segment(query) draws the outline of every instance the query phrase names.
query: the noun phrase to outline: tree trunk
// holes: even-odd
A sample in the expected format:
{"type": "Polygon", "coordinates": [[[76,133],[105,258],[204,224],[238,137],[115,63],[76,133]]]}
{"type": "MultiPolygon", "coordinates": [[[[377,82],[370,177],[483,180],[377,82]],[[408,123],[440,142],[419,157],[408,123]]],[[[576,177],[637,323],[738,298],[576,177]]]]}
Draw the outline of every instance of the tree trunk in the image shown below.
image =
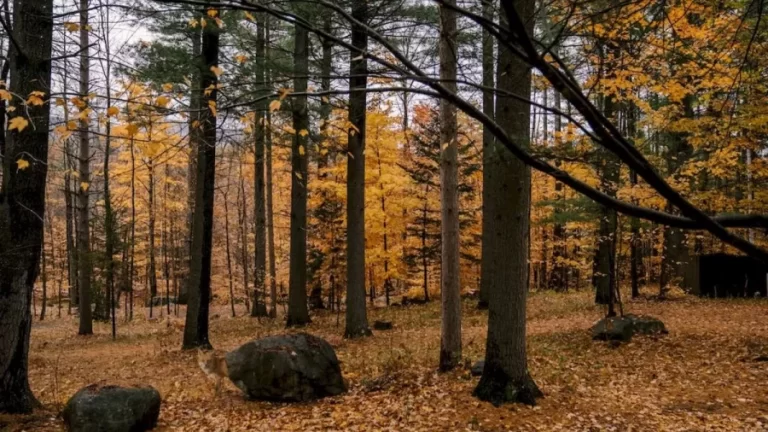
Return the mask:
{"type": "MultiPolygon", "coordinates": [[[[549,288],[556,291],[567,291],[567,269],[565,263],[567,250],[566,241],[565,224],[561,221],[563,208],[562,209],[565,199],[562,182],[555,181],[555,200],[558,204],[555,205],[554,212],[553,241],[553,266],[551,275],[549,281],[549,288]]],[[[562,117],[555,114],[555,147],[562,146],[562,117]]],[[[560,110],[561,106],[561,96],[558,91],[554,91],[554,108],[560,110]]],[[[558,159],[555,163],[556,167],[560,168],[562,162],[558,159]]],[[[554,50],[558,51],[557,46],[554,50]]]]}
{"type": "MultiPolygon", "coordinates": [[[[690,258],[685,233],[682,229],[670,227],[664,227],[663,238],[663,251],[660,282],[660,297],[663,298],[671,285],[675,284],[685,288],[684,283],[685,270],[690,258]]],[[[692,147],[687,143],[687,133],[677,132],[669,134],[669,145],[666,157],[668,175],[672,177],[678,177],[681,169],[692,155],[692,147]]],[[[683,100],[683,113],[685,118],[693,119],[694,115],[693,106],[694,96],[688,94],[683,100]]],[[[668,205],[668,211],[675,210],[672,206],[668,205]]]]}
{"type": "MultiPolygon", "coordinates": [[[[367,34],[361,26],[352,24],[351,45],[361,51],[350,51],[350,74],[349,87],[352,92],[349,96],[349,121],[351,126],[348,131],[347,184],[347,284],[345,337],[352,338],[368,336],[372,334],[368,324],[365,299],[365,270],[366,266],[365,251],[365,150],[367,95],[365,91],[367,85],[367,60],[360,53],[367,49],[367,34]]],[[[352,17],[363,23],[367,22],[368,0],[357,0],[352,5],[352,17]]]]}
{"type": "MultiPolygon", "coordinates": [[[[177,303],[187,304],[188,298],[189,274],[191,270],[192,254],[192,233],[195,204],[197,172],[198,148],[200,129],[195,126],[195,122],[200,122],[199,113],[201,106],[201,89],[195,87],[201,80],[200,74],[193,69],[190,90],[190,115],[188,120],[190,149],[187,177],[188,181],[187,210],[187,245],[185,257],[184,279],[181,283],[177,303]]],[[[199,68],[203,67],[200,63],[202,44],[202,29],[197,28],[192,33],[192,60],[198,62],[199,68]]]]}
{"type": "Polygon", "coordinates": [[[270,129],[271,127],[271,115],[267,112],[267,121],[268,129],[266,135],[266,150],[265,154],[266,160],[266,172],[267,178],[266,182],[267,186],[266,194],[267,208],[267,242],[269,261],[269,271],[270,293],[271,303],[270,316],[274,318],[277,316],[277,305],[278,299],[277,294],[276,263],[274,233],[273,187],[272,174],[272,142],[270,129]]]}
{"type": "Polygon", "coordinates": [[[249,275],[248,258],[249,254],[248,249],[248,245],[247,228],[248,224],[247,201],[245,193],[245,182],[242,173],[242,161],[240,167],[240,192],[239,194],[242,200],[241,203],[242,204],[240,218],[241,257],[243,274],[243,285],[246,310],[250,310],[250,302],[249,275]]]}
{"type": "MultiPolygon", "coordinates": [[[[488,187],[494,180],[488,176],[493,172],[488,167],[494,146],[495,138],[489,129],[483,126],[483,179],[482,200],[483,204],[482,223],[482,239],[488,238],[495,222],[487,218],[490,213],[486,211],[485,205],[491,198],[488,187]]],[[[483,30],[482,35],[483,39],[482,46],[482,81],[484,87],[494,88],[494,40],[487,30],[483,30]]],[[[483,265],[481,267],[481,277],[478,307],[483,310],[488,308],[488,283],[482,281],[491,276],[482,272],[483,265]]],[[[485,90],[482,97],[483,113],[493,119],[495,115],[494,104],[494,92],[490,90],[485,90]]],[[[482,10],[483,17],[488,20],[493,20],[494,12],[494,0],[483,0],[482,10]]],[[[481,257],[492,253],[488,249],[489,244],[483,240],[481,244],[481,257]]]]}
{"type": "MultiPolygon", "coordinates": [[[[266,123],[265,138],[266,180],[266,204],[267,226],[267,244],[269,260],[269,276],[271,305],[270,312],[270,317],[277,318],[277,289],[276,272],[273,217],[273,196],[272,163],[272,144],[271,121],[271,113],[267,110],[265,119],[266,123]]],[[[270,56],[269,42],[270,40],[270,19],[267,15],[265,18],[265,56],[268,60],[270,56]]],[[[265,75],[266,87],[271,90],[272,86],[271,81],[271,71],[265,68],[265,75]]]]}
{"type": "MultiPolygon", "coordinates": [[[[179,263],[182,262],[182,254],[184,249],[177,240],[179,236],[176,228],[175,219],[172,217],[170,226],[171,234],[171,246],[175,252],[171,264],[171,275],[173,275],[173,291],[175,300],[173,308],[174,314],[178,317],[178,299],[180,287],[179,286],[179,263]]],[[[170,316],[170,308],[168,312],[170,316]]]]}
{"type": "Polygon", "coordinates": [[[73,195],[71,191],[72,186],[71,175],[70,154],[71,150],[69,145],[70,141],[68,138],[65,143],[65,157],[67,171],[65,172],[64,181],[65,214],[66,224],[65,232],[66,238],[67,265],[69,304],[69,312],[71,315],[71,309],[73,304],[79,304],[79,296],[77,287],[78,281],[77,273],[78,269],[74,232],[74,222],[73,195]]]}
{"type": "MultiPolygon", "coordinates": [[[[632,218],[630,222],[630,267],[631,295],[633,299],[639,297],[639,282],[642,263],[641,238],[640,235],[640,220],[637,218],[632,218]]],[[[636,126],[636,119],[637,111],[633,103],[629,103],[627,110],[627,135],[633,143],[637,133],[636,126]]],[[[629,175],[630,183],[634,189],[638,182],[637,173],[631,169],[629,175]]],[[[633,197],[633,204],[639,204],[637,198],[633,197]]]]}
{"type": "MultiPolygon", "coordinates": [[[[306,96],[299,96],[292,99],[294,136],[293,140],[291,162],[292,179],[291,186],[290,243],[289,296],[289,302],[287,326],[303,326],[310,322],[307,303],[307,268],[306,264],[307,242],[307,209],[308,135],[300,132],[309,130],[309,119],[306,96]]],[[[307,30],[296,24],[295,29],[294,69],[294,92],[301,93],[307,91],[308,60],[309,52],[309,39],[307,30]]]]}
{"type": "Polygon", "coordinates": [[[157,296],[156,252],[155,241],[156,214],[155,213],[155,178],[154,163],[151,157],[146,162],[148,170],[148,205],[149,217],[148,234],[149,272],[148,276],[150,292],[149,297],[150,307],[152,307],[152,299],[157,296]]]}
{"type": "Polygon", "coordinates": [[[425,198],[422,210],[421,244],[422,277],[423,281],[424,299],[425,303],[430,301],[428,281],[428,271],[429,265],[428,260],[428,254],[426,241],[427,237],[427,225],[428,199],[429,185],[427,182],[425,189],[425,198]]]}
{"type": "Polygon", "coordinates": [[[376,147],[376,152],[379,180],[379,188],[381,192],[380,204],[383,216],[383,228],[384,272],[385,274],[384,285],[386,305],[389,306],[390,304],[391,279],[389,275],[389,248],[387,211],[383,180],[382,159],[380,149],[376,147]]]}
{"type": "MultiPolygon", "coordinates": [[[[223,198],[224,204],[225,226],[225,246],[228,275],[230,300],[231,314],[233,318],[236,316],[234,295],[233,276],[233,272],[230,247],[229,211],[229,205],[228,200],[229,196],[229,182],[223,198]]],[[[231,169],[231,162],[229,166],[231,169]]]]}
{"type": "Polygon", "coordinates": [[[171,311],[170,292],[171,269],[169,248],[173,247],[174,233],[174,226],[173,219],[170,219],[170,227],[165,226],[169,223],[168,210],[168,204],[169,200],[168,196],[170,185],[170,175],[169,164],[166,162],[164,176],[165,176],[163,205],[162,238],[163,268],[163,273],[165,281],[166,291],[166,314],[170,315],[171,311]]]}
{"type": "MultiPolygon", "coordinates": [[[[595,303],[607,305],[608,309],[607,316],[615,316],[615,311],[617,279],[615,274],[616,252],[616,246],[617,214],[615,210],[601,205],[600,212],[599,233],[596,260],[596,271],[594,275],[596,292],[595,303]]],[[[600,152],[601,191],[615,198],[620,178],[620,166],[617,157],[603,148],[600,152]]],[[[603,113],[606,118],[613,119],[617,112],[617,103],[614,95],[603,94],[603,113]]],[[[620,52],[616,45],[609,44],[608,48],[611,52],[614,58],[619,58],[620,52]]],[[[609,70],[608,75],[613,74],[609,70]]]]}
{"type": "MultiPolygon", "coordinates": [[[[262,316],[267,312],[266,303],[266,242],[265,170],[265,137],[266,129],[264,123],[264,113],[267,105],[261,101],[256,108],[255,143],[255,177],[254,181],[255,229],[255,285],[254,290],[256,294],[250,316],[262,316]]],[[[258,20],[256,59],[256,78],[259,86],[265,89],[265,70],[266,66],[265,51],[265,14],[260,14],[258,20]]]]}
{"type": "MultiPolygon", "coordinates": [[[[39,404],[29,387],[28,372],[29,342],[32,318],[30,307],[32,292],[39,270],[40,251],[43,243],[43,215],[45,211],[45,191],[47,171],[50,104],[30,105],[9,115],[13,117],[26,116],[31,124],[23,131],[8,132],[2,164],[2,185],[0,189],[0,335],[0,413],[28,413],[39,404]],[[18,170],[15,161],[22,157],[31,163],[25,170],[18,170]]],[[[34,91],[42,91],[49,97],[51,89],[51,64],[50,59],[52,43],[52,0],[33,1],[13,0],[13,24],[15,39],[19,49],[12,45],[10,53],[10,92],[15,95],[28,95],[34,91]]]]}
{"type": "MultiPolygon", "coordinates": [[[[456,108],[443,98],[440,103],[440,132],[441,158],[440,163],[441,185],[441,234],[442,238],[441,267],[441,295],[442,313],[440,363],[439,367],[441,371],[448,371],[458,366],[461,360],[462,343],[461,334],[460,257],[458,179],[458,153],[456,108]]],[[[456,4],[455,0],[446,0],[446,6],[441,6],[440,11],[441,32],[439,46],[440,68],[440,77],[445,87],[452,92],[456,92],[457,44],[457,25],[456,12],[449,7],[456,4]]]]}
{"type": "MultiPolygon", "coordinates": [[[[75,243],[75,229],[74,196],[72,189],[71,172],[76,168],[73,166],[72,157],[71,141],[68,137],[64,142],[64,152],[63,157],[65,166],[64,181],[65,214],[66,224],[65,232],[66,238],[68,293],[69,300],[68,307],[68,314],[71,315],[72,311],[72,306],[79,304],[79,298],[77,286],[78,282],[77,272],[79,268],[77,264],[77,253],[75,243]]],[[[64,78],[62,83],[64,94],[68,93],[68,69],[64,68],[63,74],[64,78]]],[[[65,123],[69,123],[69,110],[64,110],[64,119],[65,123]]],[[[67,43],[66,39],[62,42],[65,51],[67,43]]],[[[3,100],[2,104],[3,108],[5,103],[3,100]]],[[[2,137],[6,136],[3,132],[2,137]]]]}
{"type": "MultiPolygon", "coordinates": [[[[532,405],[542,394],[528,373],[526,347],[526,300],[527,296],[530,188],[530,169],[499,144],[495,144],[485,169],[490,169],[491,184],[483,184],[488,190],[483,210],[489,212],[487,220],[495,221],[482,240],[487,243],[488,254],[483,256],[483,278],[489,297],[489,317],[485,364],[481,379],[473,393],[479,398],[497,404],[508,402],[520,402],[532,405]]],[[[496,119],[509,136],[516,137],[521,145],[528,147],[530,139],[530,104],[497,94],[496,119]]],[[[525,96],[531,93],[531,72],[527,65],[500,43],[496,86],[511,93],[525,96]]],[[[527,28],[512,30],[533,33],[535,0],[515,0],[503,5],[517,9],[527,28]]],[[[502,20],[503,27],[509,26],[502,20]]]]}
{"type": "MultiPolygon", "coordinates": [[[[107,294],[107,304],[111,319],[112,340],[116,340],[116,307],[114,273],[114,263],[113,259],[114,251],[114,245],[117,235],[111,201],[110,178],[110,169],[111,147],[112,143],[111,136],[112,131],[111,124],[111,120],[107,117],[103,170],[104,192],[104,205],[105,213],[104,217],[105,243],[105,255],[106,259],[105,274],[105,287],[107,294]]],[[[111,62],[110,43],[106,44],[106,79],[107,95],[106,99],[107,107],[111,106],[112,102],[111,90],[111,62]]],[[[109,22],[109,8],[106,8],[106,21],[109,22]]],[[[105,34],[109,35],[109,30],[107,29],[105,34]]]]}
{"type": "Polygon", "coordinates": [[[43,237],[41,249],[41,259],[42,293],[40,320],[41,321],[45,320],[47,297],[47,283],[48,279],[46,254],[45,247],[45,237],[44,233],[45,231],[43,228],[43,237]]]}
{"type": "Polygon", "coordinates": [[[192,259],[188,284],[188,303],[184,333],[183,349],[192,349],[196,348],[211,349],[208,332],[209,306],[211,295],[211,266],[215,171],[216,142],[217,134],[215,109],[218,92],[216,88],[218,83],[217,75],[210,69],[218,66],[219,48],[219,30],[217,26],[208,25],[203,32],[202,41],[202,66],[200,72],[200,96],[204,109],[200,111],[200,133],[198,145],[196,192],[193,222],[192,241],[192,259]],[[205,88],[212,90],[206,94],[205,88]]]}
{"type": "Polygon", "coordinates": [[[135,143],[135,139],[131,136],[130,143],[131,175],[131,232],[130,255],[130,261],[128,278],[128,287],[127,285],[130,301],[130,308],[128,316],[129,321],[133,319],[134,284],[135,266],[135,249],[136,239],[135,235],[136,221],[136,178],[135,143]]]}
{"type": "MultiPolygon", "coordinates": [[[[79,274],[79,335],[92,335],[91,286],[91,277],[92,265],[90,253],[89,212],[90,158],[90,147],[89,120],[86,116],[80,123],[79,172],[79,181],[77,206],[78,216],[78,231],[77,239],[79,274]]],[[[90,60],[88,47],[89,43],[88,17],[89,11],[89,0],[80,0],[80,48],[82,52],[80,56],[80,98],[83,104],[82,112],[88,106],[90,60]]]]}
{"type": "Polygon", "coordinates": [[[374,270],[373,266],[368,266],[369,289],[369,302],[372,308],[374,303],[376,293],[374,277],[374,270]]]}
{"type": "MultiPolygon", "coordinates": [[[[46,213],[48,220],[48,237],[50,240],[50,244],[51,264],[55,272],[56,266],[56,259],[57,255],[56,252],[54,232],[53,225],[53,219],[50,212],[47,211],[46,213]]],[[[61,316],[62,302],[62,279],[65,272],[59,272],[57,279],[57,310],[57,317],[60,318],[61,316]]]]}

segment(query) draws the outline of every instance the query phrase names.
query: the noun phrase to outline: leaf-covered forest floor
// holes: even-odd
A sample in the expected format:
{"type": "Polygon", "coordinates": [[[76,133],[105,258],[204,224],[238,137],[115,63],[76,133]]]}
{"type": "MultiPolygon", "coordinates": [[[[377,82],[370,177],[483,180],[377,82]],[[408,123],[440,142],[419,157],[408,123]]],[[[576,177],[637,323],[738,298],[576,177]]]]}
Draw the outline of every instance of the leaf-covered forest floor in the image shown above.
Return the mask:
{"type": "MultiPolygon", "coordinates": [[[[76,321],[70,317],[34,323],[30,357],[31,386],[45,408],[29,416],[0,416],[0,430],[63,430],[63,424],[56,414],[72,394],[89,383],[152,384],[162,393],[163,401],[158,430],[199,431],[381,430],[402,431],[500,431],[504,430],[585,431],[716,430],[739,431],[768,430],[768,361],[768,318],[768,300],[704,300],[684,296],[663,302],[644,300],[625,302],[625,312],[655,315],[663,320],[671,333],[659,338],[637,337],[630,343],[616,347],[591,340],[587,329],[602,315],[602,309],[593,305],[590,292],[565,294],[537,293],[530,295],[528,311],[529,359],[531,374],[546,395],[535,408],[516,405],[497,408],[470,396],[479,378],[470,377],[469,365],[483,355],[487,316],[467,300],[464,305],[463,330],[465,368],[448,374],[437,374],[440,324],[439,304],[373,310],[368,318],[393,320],[395,330],[378,332],[373,338],[351,341],[342,339],[343,315],[339,325],[335,314],[316,314],[306,331],[326,338],[336,349],[351,390],[347,394],[306,404],[277,404],[245,400],[230,381],[216,399],[212,385],[197,366],[195,353],[181,351],[181,319],[148,321],[139,317],[129,324],[120,323],[118,341],[112,342],[107,324],[95,325],[96,337],[77,337],[76,321]]],[[[248,340],[285,331],[281,324],[246,317],[230,318],[226,307],[214,308],[210,338],[217,349],[231,350],[248,340]]]]}

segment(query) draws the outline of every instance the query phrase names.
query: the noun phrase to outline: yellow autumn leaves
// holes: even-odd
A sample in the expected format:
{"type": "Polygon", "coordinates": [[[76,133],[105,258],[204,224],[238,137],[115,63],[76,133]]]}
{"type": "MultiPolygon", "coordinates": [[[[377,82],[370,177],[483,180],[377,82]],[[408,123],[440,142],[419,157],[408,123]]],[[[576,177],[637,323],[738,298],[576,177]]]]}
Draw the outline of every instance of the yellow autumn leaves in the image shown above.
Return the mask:
{"type": "Polygon", "coordinates": [[[17,116],[10,119],[8,129],[10,131],[15,130],[21,132],[29,125],[29,121],[22,116],[17,116]]]}
{"type": "MultiPolygon", "coordinates": [[[[206,11],[206,16],[214,21],[219,28],[224,28],[225,26],[224,22],[219,16],[219,11],[215,9],[211,8],[206,11]]],[[[207,27],[208,23],[205,17],[200,17],[199,19],[193,18],[189,20],[188,24],[190,28],[196,28],[199,26],[203,29],[207,27]]]]}
{"type": "MultiPolygon", "coordinates": [[[[9,119],[8,124],[8,131],[15,131],[20,133],[26,129],[30,124],[29,120],[22,115],[19,115],[9,119]]],[[[32,91],[24,103],[29,106],[41,106],[46,102],[44,101],[45,93],[41,91],[32,91]]],[[[8,90],[0,89],[0,99],[7,102],[12,101],[12,95],[8,90]]],[[[18,170],[23,170],[29,167],[30,162],[20,157],[16,162],[18,170]]],[[[6,110],[10,112],[15,111],[15,107],[10,107],[6,110]]]]}
{"type": "MultiPolygon", "coordinates": [[[[19,115],[9,119],[8,124],[8,131],[15,131],[20,133],[28,127],[30,123],[28,119],[23,115],[19,115]]],[[[33,91],[23,103],[28,106],[41,106],[45,104],[44,96],[45,98],[45,93],[41,91],[33,91]]],[[[8,91],[4,89],[0,89],[0,99],[7,102],[12,101],[13,95],[8,91]]],[[[5,109],[9,112],[14,112],[16,107],[10,106],[5,109]]],[[[28,162],[23,168],[19,165],[20,170],[25,168],[28,166],[28,162]]]]}

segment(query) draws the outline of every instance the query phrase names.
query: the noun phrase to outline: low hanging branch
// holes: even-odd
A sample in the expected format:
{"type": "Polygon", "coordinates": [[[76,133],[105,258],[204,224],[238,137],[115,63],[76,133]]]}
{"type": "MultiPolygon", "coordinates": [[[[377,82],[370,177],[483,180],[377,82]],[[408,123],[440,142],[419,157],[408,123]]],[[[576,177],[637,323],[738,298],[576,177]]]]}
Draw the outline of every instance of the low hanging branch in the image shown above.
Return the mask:
{"type": "MultiPolygon", "coordinates": [[[[354,18],[340,6],[324,0],[312,1],[334,11],[349,22],[365,29],[370,37],[391,53],[402,66],[393,63],[368,51],[362,52],[343,40],[316,28],[307,21],[291,13],[243,0],[234,0],[230,2],[208,3],[197,0],[157,0],[161,2],[234,9],[266,13],[281,20],[298,24],[313,33],[336,44],[359,54],[409,79],[420,82],[434,91],[429,93],[447,100],[489,129],[502,144],[525,164],[552,177],[599,204],[626,215],[677,228],[706,230],[727,243],[747,254],[768,263],[768,252],[729,232],[726,228],[768,228],[768,215],[729,215],[709,217],[686,200],[657,174],[650,163],[628,142],[608,119],[604,117],[571,80],[570,75],[559,70],[544,60],[535,48],[533,41],[526,34],[519,42],[520,34],[511,34],[485,22],[480,23],[485,27],[494,29],[496,37],[516,54],[534,67],[578,110],[592,129],[592,138],[637,172],[658,193],[683,212],[683,216],[676,215],[628,203],[606,194],[573,177],[569,174],[536,157],[515,143],[496,122],[465,99],[450,91],[438,80],[429,76],[375,30],[354,18]]],[[[523,28],[522,21],[508,0],[501,0],[512,28],[523,28]]],[[[476,21],[483,18],[455,6],[456,11],[476,21]]]]}

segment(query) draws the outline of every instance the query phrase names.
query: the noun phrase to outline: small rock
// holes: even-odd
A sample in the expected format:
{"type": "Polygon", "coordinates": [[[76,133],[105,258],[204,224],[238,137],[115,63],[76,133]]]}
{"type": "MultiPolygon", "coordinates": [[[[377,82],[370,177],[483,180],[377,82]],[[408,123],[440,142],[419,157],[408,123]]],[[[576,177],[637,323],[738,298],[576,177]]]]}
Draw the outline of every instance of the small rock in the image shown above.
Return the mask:
{"type": "Polygon", "coordinates": [[[606,317],[597,322],[591,329],[593,340],[617,341],[626,342],[630,341],[634,333],[632,321],[629,317],[606,317]]]}
{"type": "Polygon", "coordinates": [[[142,387],[132,387],[102,386],[93,384],[78,391],[67,403],[61,414],[69,432],[140,432],[150,430],[156,426],[160,411],[161,399],[159,392],[150,386],[142,387]]]}
{"type": "Polygon", "coordinates": [[[376,321],[375,321],[373,326],[375,330],[384,331],[393,329],[393,325],[391,321],[388,321],[378,320],[376,321]]]}
{"type": "Polygon", "coordinates": [[[252,399],[287,402],[306,401],[340,394],[346,391],[346,386],[343,380],[338,359],[331,345],[321,338],[305,333],[297,333],[267,337],[247,343],[226,355],[228,374],[233,383],[252,399]]]}
{"type": "Polygon", "coordinates": [[[623,316],[607,317],[600,320],[591,329],[593,340],[600,340],[627,342],[631,340],[632,336],[636,334],[648,335],[668,333],[662,321],[650,316],[640,316],[628,314],[623,316]]]}
{"type": "Polygon", "coordinates": [[[485,361],[483,360],[479,360],[473,364],[470,370],[472,376],[481,376],[483,372],[484,368],[485,361]]]}

